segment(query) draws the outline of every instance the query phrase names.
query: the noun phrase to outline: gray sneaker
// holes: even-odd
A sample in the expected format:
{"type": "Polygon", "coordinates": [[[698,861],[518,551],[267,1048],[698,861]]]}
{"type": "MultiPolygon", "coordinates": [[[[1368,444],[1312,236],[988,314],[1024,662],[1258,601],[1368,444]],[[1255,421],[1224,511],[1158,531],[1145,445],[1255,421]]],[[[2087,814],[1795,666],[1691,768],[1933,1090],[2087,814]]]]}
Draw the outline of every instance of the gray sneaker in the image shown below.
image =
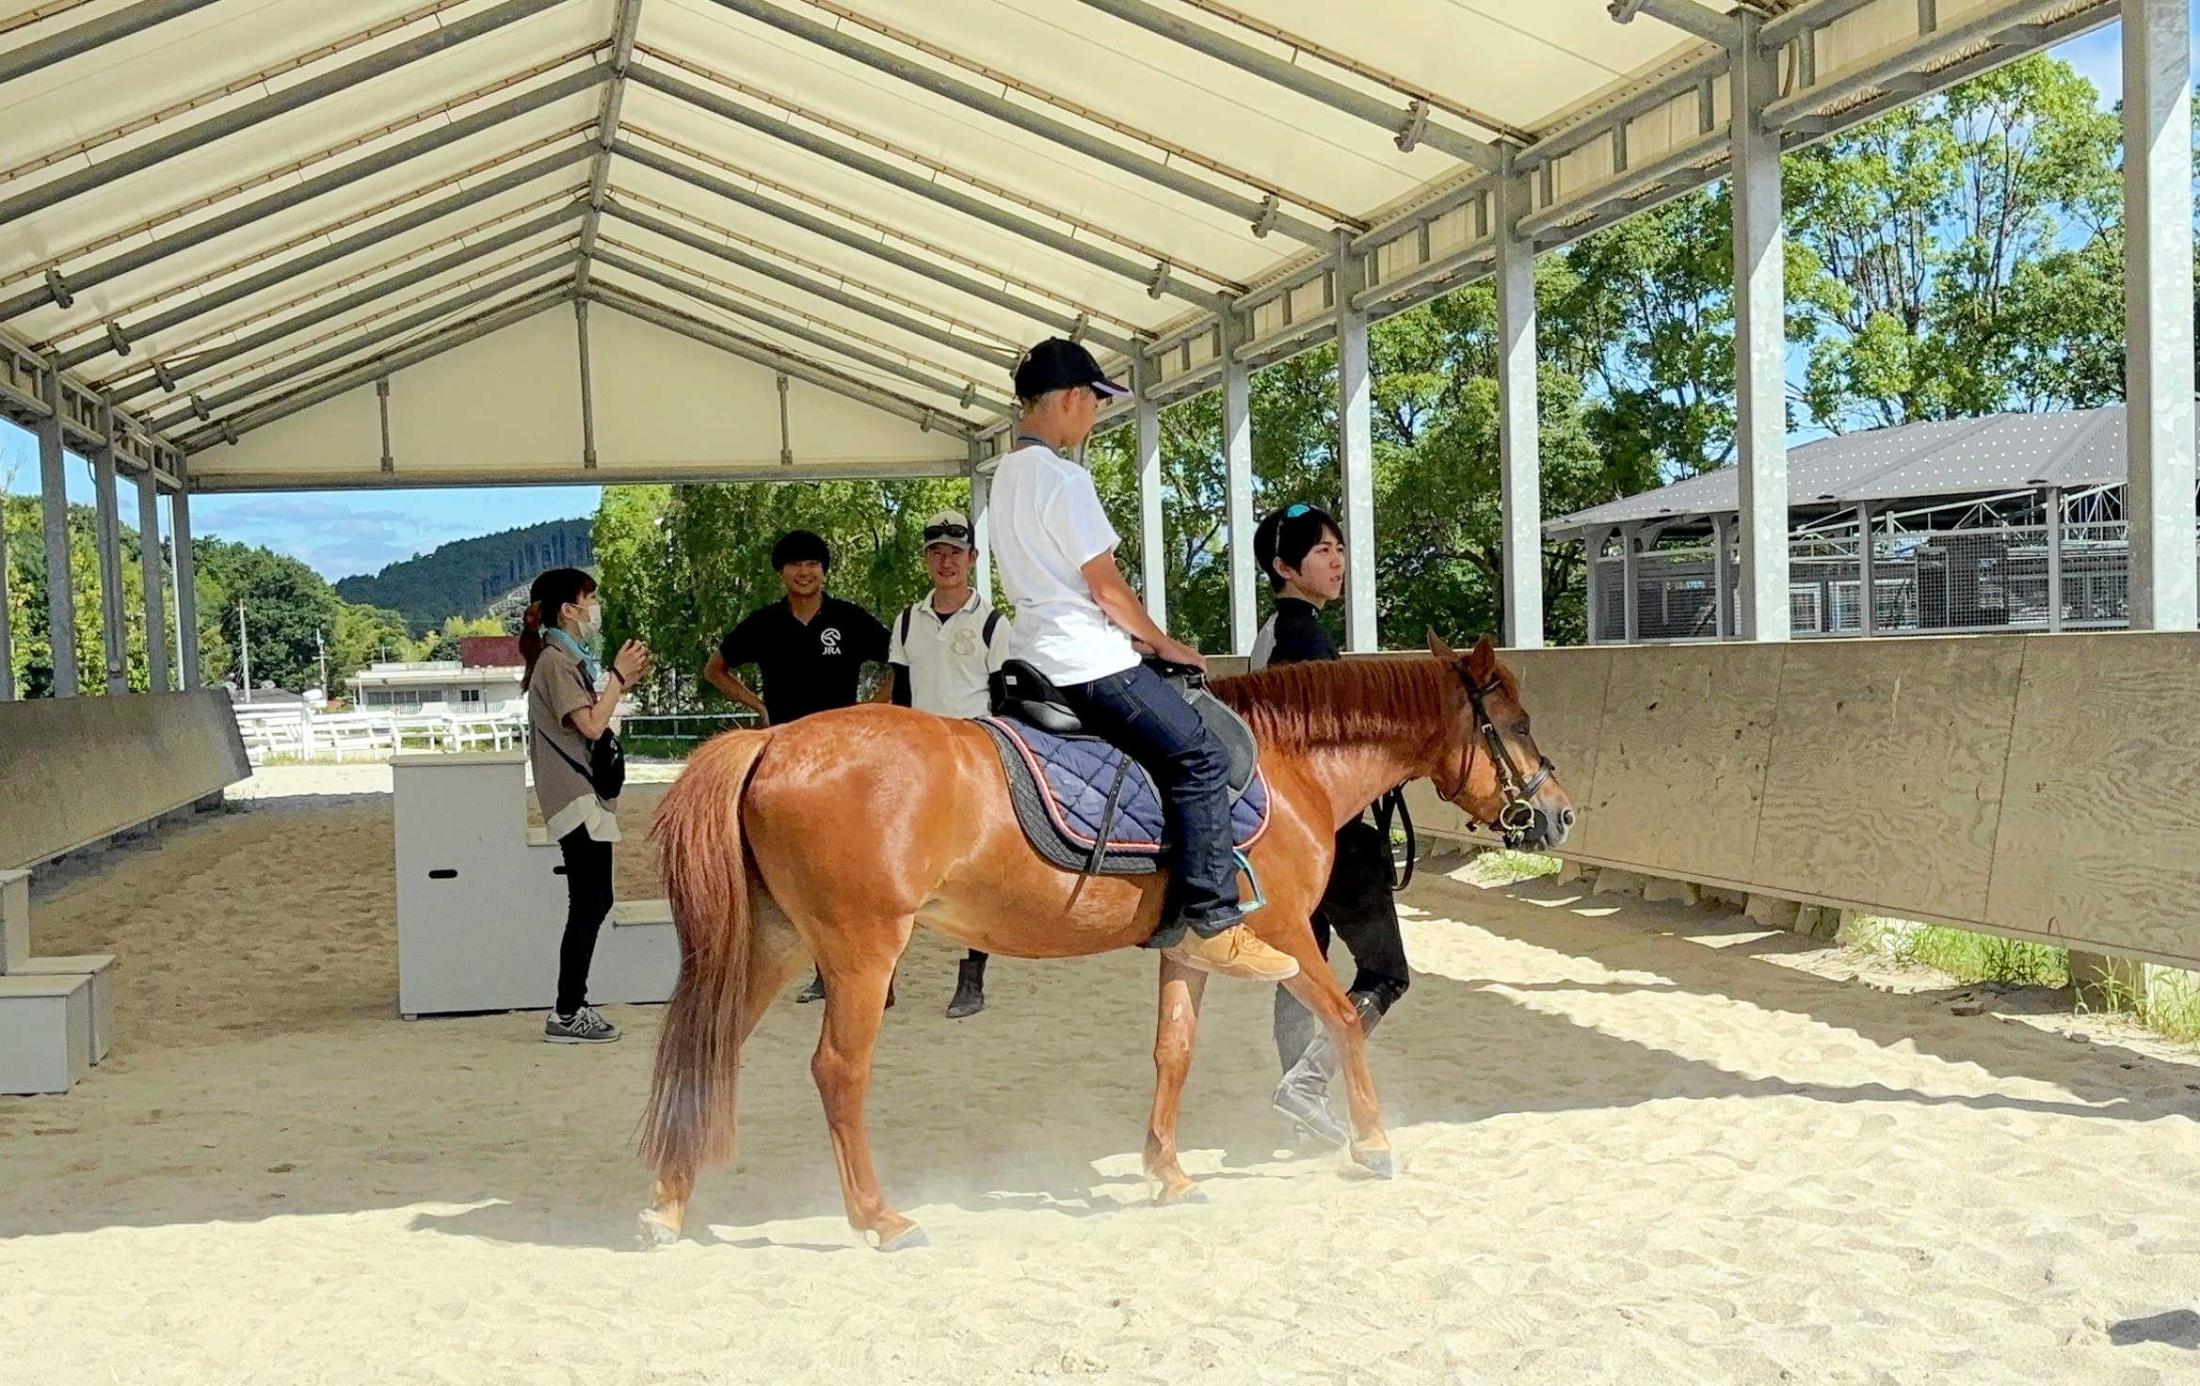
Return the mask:
{"type": "Polygon", "coordinates": [[[620,1031],[591,1006],[584,1004],[572,1016],[560,1017],[554,1014],[547,1019],[544,1028],[545,1042],[565,1044],[596,1044],[613,1042],[620,1038],[620,1031]]]}

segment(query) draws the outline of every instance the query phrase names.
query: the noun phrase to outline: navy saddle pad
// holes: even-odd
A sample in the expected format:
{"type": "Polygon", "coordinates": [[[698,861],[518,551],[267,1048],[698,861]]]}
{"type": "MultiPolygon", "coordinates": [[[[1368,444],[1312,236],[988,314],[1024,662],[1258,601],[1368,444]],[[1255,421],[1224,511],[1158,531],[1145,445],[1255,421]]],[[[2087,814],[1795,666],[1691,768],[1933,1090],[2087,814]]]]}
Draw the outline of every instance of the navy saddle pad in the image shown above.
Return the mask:
{"type": "MultiPolygon", "coordinates": [[[[1019,822],[1036,850],[1058,868],[1082,872],[1093,866],[1095,844],[1104,832],[1107,839],[1095,872],[1102,875],[1143,875],[1159,870],[1157,859],[1164,850],[1164,809],[1151,777],[1133,762],[1124,775],[1112,823],[1103,824],[1109,793],[1127,756],[1112,745],[1092,736],[1060,736],[1018,721],[990,716],[976,719],[996,741],[1019,822]]],[[[1266,831],[1270,798],[1264,775],[1256,771],[1231,806],[1233,838],[1240,851],[1249,849],[1266,831]]]]}

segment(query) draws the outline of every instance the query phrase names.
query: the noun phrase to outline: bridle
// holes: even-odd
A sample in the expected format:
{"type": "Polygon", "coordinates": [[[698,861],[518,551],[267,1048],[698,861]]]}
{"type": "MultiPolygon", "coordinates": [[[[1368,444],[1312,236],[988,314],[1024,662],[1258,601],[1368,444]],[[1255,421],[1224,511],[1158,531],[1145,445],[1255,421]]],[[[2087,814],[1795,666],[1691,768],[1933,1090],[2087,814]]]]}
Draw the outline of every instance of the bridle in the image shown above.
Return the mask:
{"type": "Polygon", "coordinates": [[[1488,712],[1486,698],[1503,687],[1499,676],[1493,676],[1487,683],[1478,685],[1462,669],[1461,676],[1475,720],[1477,735],[1464,740],[1457,782],[1449,792],[1436,785],[1440,797],[1473,816],[1460,799],[1465,794],[1477,749],[1486,749],[1497,772],[1503,801],[1494,826],[1503,836],[1508,848],[1518,848],[1537,819],[1532,797],[1554,776],[1555,768],[1548,756],[1541,756],[1534,774],[1523,776],[1488,712]]]}

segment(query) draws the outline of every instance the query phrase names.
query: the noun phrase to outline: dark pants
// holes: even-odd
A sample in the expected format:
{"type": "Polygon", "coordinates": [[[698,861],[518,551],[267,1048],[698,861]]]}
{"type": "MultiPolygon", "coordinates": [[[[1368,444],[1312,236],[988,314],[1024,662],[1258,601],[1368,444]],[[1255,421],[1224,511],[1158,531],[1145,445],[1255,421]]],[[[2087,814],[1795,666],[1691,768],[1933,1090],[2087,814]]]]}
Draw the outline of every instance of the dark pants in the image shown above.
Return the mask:
{"type": "Polygon", "coordinates": [[[1087,730],[1122,749],[1150,773],[1164,801],[1172,853],[1174,911],[1165,910],[1163,935],[1174,934],[1172,920],[1203,936],[1214,936],[1234,926],[1240,917],[1237,875],[1229,817],[1228,752],[1178,691],[1151,669],[1143,665],[1087,683],[1063,686],[1061,692],[1087,730]]]}
{"type": "MultiPolygon", "coordinates": [[[[1335,861],[1325,892],[1312,917],[1316,941],[1326,958],[1332,931],[1345,942],[1358,971],[1349,990],[1370,1024],[1407,992],[1410,977],[1391,887],[1390,846],[1382,832],[1365,821],[1353,821],[1337,832],[1335,861]]],[[[1275,994],[1273,1030],[1281,1067],[1288,1073],[1322,1031],[1319,1021],[1280,985],[1275,994]]]]}
{"type": "Polygon", "coordinates": [[[613,845],[593,840],[585,828],[576,828],[558,841],[564,864],[568,898],[568,912],[560,947],[559,970],[555,1008],[558,1015],[567,1017],[586,1002],[588,976],[599,931],[613,904],[613,845]]]}

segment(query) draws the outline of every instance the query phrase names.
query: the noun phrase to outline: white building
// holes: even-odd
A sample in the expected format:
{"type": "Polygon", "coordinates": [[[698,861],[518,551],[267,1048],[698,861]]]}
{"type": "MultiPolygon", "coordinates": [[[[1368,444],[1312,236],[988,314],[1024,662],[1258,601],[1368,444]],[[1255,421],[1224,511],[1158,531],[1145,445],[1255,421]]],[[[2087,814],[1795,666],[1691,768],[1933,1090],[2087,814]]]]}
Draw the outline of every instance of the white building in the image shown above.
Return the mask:
{"type": "Polygon", "coordinates": [[[492,716],[523,713],[522,668],[504,665],[474,666],[458,661],[376,663],[350,678],[351,699],[354,709],[400,713],[479,713],[492,716]]]}

